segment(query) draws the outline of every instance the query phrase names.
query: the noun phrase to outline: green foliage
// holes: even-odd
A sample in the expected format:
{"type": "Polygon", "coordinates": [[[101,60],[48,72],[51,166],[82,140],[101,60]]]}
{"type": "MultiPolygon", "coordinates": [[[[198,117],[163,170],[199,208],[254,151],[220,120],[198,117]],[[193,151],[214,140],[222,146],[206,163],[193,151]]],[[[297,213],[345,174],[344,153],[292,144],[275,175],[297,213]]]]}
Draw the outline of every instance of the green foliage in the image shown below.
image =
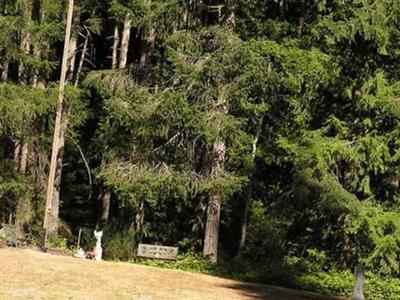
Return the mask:
{"type": "MultiPolygon", "coordinates": [[[[177,262],[144,261],[145,264],[189,270],[239,279],[281,284],[328,293],[350,294],[353,282],[350,267],[361,261],[368,267],[366,293],[370,299],[396,299],[400,265],[399,183],[400,179],[400,5],[398,0],[315,1],[229,0],[219,19],[195,1],[127,0],[99,1],[85,0],[76,2],[72,32],[78,38],[74,69],[79,66],[83,43],[89,37],[80,86],[72,86],[72,74],[68,74],[65,111],[68,119],[61,186],[61,216],[68,225],[61,228],[64,233],[54,243],[60,247],[75,246],[77,229],[84,228],[81,245],[87,250],[94,247],[93,228],[104,226],[104,253],[108,260],[134,260],[137,241],[179,246],[185,252],[177,262]],[[196,253],[201,250],[209,195],[220,195],[221,201],[219,248],[223,254],[218,265],[211,264],[196,253]],[[113,28],[121,29],[128,18],[132,24],[128,57],[131,67],[124,70],[109,70],[113,28]],[[110,192],[110,217],[117,221],[99,222],[100,200],[106,192],[110,192]],[[244,222],[247,238],[242,261],[234,261],[244,222]],[[130,230],[142,213],[144,218],[140,234],[130,230]],[[216,158],[213,145],[224,145],[224,153],[216,158]],[[235,26],[226,23],[233,11],[235,26]],[[250,214],[244,219],[244,211],[248,206],[250,214]]],[[[0,8],[0,62],[3,80],[0,84],[0,216],[5,222],[10,217],[38,237],[42,230],[43,207],[58,91],[58,71],[65,25],[66,1],[45,0],[41,1],[5,1],[0,8]],[[28,149],[26,171],[21,166],[21,149],[28,149]],[[34,87],[39,81],[45,88],[34,87]]]]}
{"type": "Polygon", "coordinates": [[[215,264],[210,263],[209,261],[203,258],[197,253],[189,252],[178,256],[177,261],[173,262],[145,259],[140,259],[139,263],[149,266],[166,268],[171,269],[177,269],[181,270],[201,273],[208,274],[215,274],[216,270],[217,270],[215,264]]]}
{"type": "Polygon", "coordinates": [[[399,237],[400,229],[399,211],[394,210],[386,211],[383,207],[372,202],[367,202],[353,215],[351,215],[347,222],[346,230],[349,234],[353,235],[357,245],[361,248],[360,257],[371,270],[378,270],[377,273],[386,275],[388,274],[395,275],[399,275],[399,254],[398,249],[400,245],[400,241],[399,237]]]}
{"type": "Polygon", "coordinates": [[[135,241],[135,234],[132,229],[126,229],[128,230],[116,231],[105,230],[105,235],[103,240],[104,248],[104,258],[108,260],[121,261],[132,261],[136,256],[136,249],[134,241],[135,241]]]}
{"type": "Polygon", "coordinates": [[[68,245],[68,241],[66,238],[56,235],[50,235],[48,239],[48,247],[54,249],[59,249],[65,252],[70,252],[70,249],[68,245]]]}
{"type": "Polygon", "coordinates": [[[286,234],[285,230],[287,230],[287,224],[285,224],[273,216],[267,213],[268,208],[264,206],[263,202],[259,200],[251,202],[250,216],[247,241],[245,253],[246,257],[250,257],[256,261],[260,261],[264,260],[266,256],[273,258],[279,258],[282,254],[284,246],[281,237],[286,234]]]}
{"type": "Polygon", "coordinates": [[[20,174],[16,174],[13,170],[14,166],[13,163],[7,160],[0,161],[0,207],[4,217],[5,214],[11,214],[15,211],[17,212],[15,216],[15,221],[22,225],[31,223],[35,214],[30,200],[32,196],[32,187],[31,189],[29,178],[20,174]]]}
{"type": "MultiPolygon", "coordinates": [[[[299,287],[315,291],[326,294],[347,295],[351,295],[353,291],[354,277],[350,272],[339,272],[316,272],[305,275],[299,276],[296,279],[296,285],[299,287]]],[[[399,290],[400,283],[399,279],[387,279],[376,276],[371,273],[367,273],[364,285],[364,296],[368,299],[394,299],[392,300],[400,299],[399,295],[400,289],[399,290]]]]}

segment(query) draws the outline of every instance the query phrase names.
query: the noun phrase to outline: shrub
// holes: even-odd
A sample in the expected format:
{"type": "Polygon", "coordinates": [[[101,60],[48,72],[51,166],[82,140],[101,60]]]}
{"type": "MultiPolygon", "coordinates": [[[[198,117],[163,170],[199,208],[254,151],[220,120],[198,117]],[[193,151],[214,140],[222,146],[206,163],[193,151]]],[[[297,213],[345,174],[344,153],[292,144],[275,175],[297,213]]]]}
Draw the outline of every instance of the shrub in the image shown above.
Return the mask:
{"type": "Polygon", "coordinates": [[[135,241],[135,232],[131,229],[126,229],[121,231],[115,232],[110,231],[105,229],[104,232],[103,246],[104,250],[104,258],[109,260],[128,261],[132,261],[136,256],[136,249],[134,241],[135,241]]]}
{"type": "Polygon", "coordinates": [[[0,248],[2,248],[6,246],[6,240],[5,235],[3,229],[0,229],[0,248]]]}
{"type": "Polygon", "coordinates": [[[198,254],[193,252],[189,252],[184,254],[178,255],[178,261],[166,261],[146,259],[141,259],[138,261],[142,264],[149,266],[166,268],[171,269],[177,269],[187,271],[209,274],[217,275],[217,266],[209,261],[203,258],[198,254]]]}
{"type": "Polygon", "coordinates": [[[67,252],[67,251],[71,251],[70,250],[68,246],[68,240],[65,238],[59,235],[53,234],[54,235],[49,235],[47,245],[49,248],[53,248],[60,249],[67,252]]]}
{"type": "MultiPolygon", "coordinates": [[[[354,275],[348,271],[342,272],[333,271],[329,272],[312,273],[296,276],[296,284],[298,288],[309,290],[325,294],[346,295],[351,295],[354,283],[354,275]]],[[[366,273],[366,277],[364,285],[364,294],[367,300],[380,300],[385,299],[396,300],[400,300],[400,279],[396,278],[382,278],[371,273],[366,273]]]]}
{"type": "MultiPolygon", "coordinates": [[[[325,253],[314,249],[309,249],[307,259],[295,257],[288,257],[282,262],[269,262],[265,261],[256,263],[242,260],[238,261],[223,257],[218,264],[212,264],[207,259],[202,258],[201,254],[190,252],[178,256],[178,260],[174,262],[151,260],[140,260],[139,262],[144,265],[195,272],[224,277],[238,280],[265,283],[275,285],[306,290],[329,295],[351,295],[353,289],[355,277],[350,271],[339,271],[335,270],[325,271],[322,265],[326,263],[326,257],[325,253]]],[[[400,278],[383,278],[368,272],[365,274],[364,292],[366,299],[375,300],[389,299],[392,300],[400,300],[400,278]]]]}

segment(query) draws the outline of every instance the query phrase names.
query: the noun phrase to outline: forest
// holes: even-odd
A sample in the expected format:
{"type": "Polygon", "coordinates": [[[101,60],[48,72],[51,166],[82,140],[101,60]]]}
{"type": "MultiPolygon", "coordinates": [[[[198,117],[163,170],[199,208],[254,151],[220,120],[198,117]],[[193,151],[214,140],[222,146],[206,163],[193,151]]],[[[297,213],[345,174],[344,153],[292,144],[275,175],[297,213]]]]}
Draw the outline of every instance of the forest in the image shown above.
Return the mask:
{"type": "Polygon", "coordinates": [[[82,229],[82,245],[87,248],[94,247],[94,228],[103,229],[104,257],[110,260],[133,261],[138,243],[178,246],[182,258],[176,263],[146,262],[172,268],[180,268],[264,283],[288,286],[331,294],[349,295],[352,291],[354,267],[361,262],[366,268],[365,292],[367,299],[400,299],[400,0],[75,0],[70,31],[66,36],[68,0],[0,0],[0,222],[15,224],[30,236],[30,243],[41,246],[45,228],[50,246],[71,249],[77,245],[78,231],[82,229]]]}

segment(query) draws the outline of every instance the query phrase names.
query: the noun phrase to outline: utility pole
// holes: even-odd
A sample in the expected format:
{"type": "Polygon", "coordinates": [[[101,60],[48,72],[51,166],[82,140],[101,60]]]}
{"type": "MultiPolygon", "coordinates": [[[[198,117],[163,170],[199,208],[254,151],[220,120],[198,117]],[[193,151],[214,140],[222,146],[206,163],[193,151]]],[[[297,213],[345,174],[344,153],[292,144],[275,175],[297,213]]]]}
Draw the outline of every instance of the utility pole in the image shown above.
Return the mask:
{"type": "Polygon", "coordinates": [[[46,193],[46,203],[44,217],[44,222],[43,226],[45,230],[44,244],[44,248],[46,251],[49,226],[49,220],[51,217],[54,189],[55,180],[57,168],[57,160],[60,153],[60,144],[61,134],[64,134],[61,129],[62,123],[61,125],[64,110],[65,102],[64,92],[66,80],[66,75],[68,67],[69,47],[72,23],[74,0],[69,0],[68,9],[66,30],[65,35],[64,46],[61,70],[59,89],[58,104],[56,114],[51,157],[50,168],[46,193]]]}

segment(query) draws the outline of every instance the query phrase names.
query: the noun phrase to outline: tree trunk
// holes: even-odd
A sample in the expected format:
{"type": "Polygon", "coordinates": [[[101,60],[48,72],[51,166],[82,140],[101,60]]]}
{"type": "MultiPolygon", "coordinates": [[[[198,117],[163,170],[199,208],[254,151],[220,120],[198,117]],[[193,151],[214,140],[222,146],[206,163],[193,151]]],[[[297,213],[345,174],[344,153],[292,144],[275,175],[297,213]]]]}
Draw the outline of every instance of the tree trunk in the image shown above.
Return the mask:
{"type": "Polygon", "coordinates": [[[146,32],[146,36],[144,41],[144,45],[140,60],[140,69],[144,69],[146,68],[146,64],[151,56],[154,48],[156,35],[156,32],[154,27],[150,27],[146,32]]]}
{"type": "Polygon", "coordinates": [[[208,204],[207,213],[207,220],[206,224],[204,241],[203,256],[211,261],[211,262],[216,263],[218,259],[219,224],[220,220],[220,205],[221,207],[220,198],[218,192],[211,196],[208,204]]]}
{"type": "Polygon", "coordinates": [[[8,80],[9,64],[9,59],[5,58],[4,58],[2,66],[2,70],[1,79],[2,81],[6,81],[8,80]]]}
{"type": "MultiPolygon", "coordinates": [[[[31,84],[33,87],[37,87],[38,85],[39,70],[35,68],[34,72],[33,70],[33,75],[31,84]]],[[[37,60],[40,60],[41,55],[41,51],[40,50],[38,47],[34,47],[34,55],[37,60]]]]}
{"type": "MultiPolygon", "coordinates": [[[[41,21],[42,14],[44,14],[45,13],[41,11],[41,1],[39,0],[33,0],[32,3],[32,20],[38,25],[40,25],[41,21]]],[[[35,60],[40,61],[41,59],[41,51],[42,43],[37,41],[33,45],[33,53],[35,60]]],[[[32,72],[33,71],[31,84],[34,88],[38,86],[38,79],[40,70],[38,68],[34,67],[33,68],[32,72]]]]}
{"type": "Polygon", "coordinates": [[[127,64],[128,52],[129,48],[129,44],[131,27],[131,23],[130,14],[127,14],[125,18],[122,36],[121,48],[120,53],[120,57],[119,68],[122,69],[126,68],[127,64]]]}
{"type": "Polygon", "coordinates": [[[238,251],[236,258],[241,260],[243,252],[245,248],[247,235],[248,215],[249,215],[251,196],[252,198],[252,188],[248,186],[248,189],[245,202],[245,207],[243,213],[243,218],[241,226],[241,234],[239,246],[238,251]]]}
{"type": "Polygon", "coordinates": [[[49,215],[48,229],[48,234],[52,234],[57,233],[58,227],[59,212],[60,200],[60,196],[62,173],[62,169],[63,157],[65,142],[65,131],[67,127],[67,123],[68,113],[63,111],[63,116],[61,124],[61,129],[59,137],[59,145],[57,158],[56,165],[56,170],[54,182],[53,194],[51,207],[49,215]]]}
{"type": "MultiPolygon", "coordinates": [[[[43,74],[43,72],[39,72],[36,86],[43,89],[46,87],[46,74],[43,74]]],[[[43,58],[41,59],[48,60],[49,57],[50,47],[49,43],[45,42],[43,48],[41,52],[41,56],[43,58]]]]}
{"type": "MultiPolygon", "coordinates": [[[[214,189],[211,193],[207,206],[207,216],[205,232],[203,254],[204,257],[215,263],[218,259],[218,242],[219,238],[218,234],[219,230],[220,213],[221,199],[220,191],[214,189]]],[[[225,153],[226,149],[225,144],[223,141],[218,140],[214,143],[212,152],[210,156],[211,163],[211,167],[209,177],[216,179],[224,169],[225,153]]]]}
{"type": "MultiPolygon", "coordinates": [[[[18,67],[18,79],[21,84],[28,84],[28,80],[29,81],[27,72],[26,67],[24,64],[23,59],[21,60],[18,67]]],[[[30,43],[29,41],[30,37],[28,33],[26,35],[25,33],[22,39],[20,48],[23,55],[29,55],[30,49],[30,43]]]]}
{"type": "Polygon", "coordinates": [[[19,139],[16,139],[14,143],[14,159],[15,167],[17,170],[19,169],[20,161],[21,146],[20,141],[19,139]]]}
{"type": "Polygon", "coordinates": [[[69,42],[69,55],[68,62],[69,66],[68,77],[68,81],[72,82],[74,78],[75,68],[76,61],[77,45],[77,37],[74,35],[72,35],[69,42]]]}
{"type": "Polygon", "coordinates": [[[21,154],[20,167],[20,172],[24,174],[27,172],[28,161],[29,153],[29,146],[28,141],[24,141],[22,148],[21,154]]]}
{"type": "Polygon", "coordinates": [[[81,55],[78,67],[74,84],[76,86],[78,86],[82,70],[85,59],[87,52],[89,40],[89,33],[88,31],[85,37],[85,38],[81,55]]]}
{"type": "Polygon", "coordinates": [[[189,26],[189,15],[190,7],[192,3],[191,3],[192,1],[191,0],[187,3],[186,3],[182,17],[182,21],[184,30],[187,31],[189,26]]]}
{"type": "Polygon", "coordinates": [[[114,28],[113,44],[112,53],[112,69],[116,69],[118,64],[118,49],[120,41],[119,28],[118,24],[116,24],[114,28]]]}
{"type": "MultiPolygon", "coordinates": [[[[22,29],[21,36],[21,41],[20,48],[22,55],[22,57],[19,62],[18,69],[18,81],[22,84],[28,84],[29,81],[28,74],[26,67],[24,63],[25,58],[29,55],[30,51],[30,33],[22,29]]],[[[20,4],[20,11],[23,22],[28,22],[32,20],[32,1],[22,1],[20,4]]]]}
{"type": "Polygon", "coordinates": [[[228,0],[227,3],[227,13],[225,25],[230,28],[234,29],[236,25],[236,17],[235,10],[236,0],[228,0]]]}
{"type": "MultiPolygon", "coordinates": [[[[247,232],[248,217],[250,208],[250,204],[252,199],[253,190],[250,182],[248,187],[246,196],[245,201],[245,207],[243,213],[243,217],[241,227],[241,234],[238,251],[236,258],[239,259],[241,258],[246,244],[247,232]]],[[[250,172],[250,181],[254,174],[254,167],[257,149],[257,145],[262,131],[262,127],[264,116],[259,121],[257,130],[256,135],[252,144],[252,152],[251,159],[252,169],[250,172]]]]}
{"type": "Polygon", "coordinates": [[[52,151],[48,184],[46,192],[46,202],[44,224],[46,231],[44,246],[46,247],[47,237],[48,235],[57,231],[58,223],[57,225],[59,208],[59,185],[61,181],[62,160],[64,144],[64,136],[67,124],[67,118],[64,116],[65,112],[65,103],[64,94],[67,70],[68,68],[69,44],[71,34],[72,20],[74,0],[69,0],[67,20],[67,25],[64,42],[64,49],[62,63],[57,111],[56,116],[53,140],[52,151]]]}
{"type": "Polygon", "coordinates": [[[109,219],[110,208],[111,194],[107,189],[104,189],[102,193],[100,198],[102,211],[101,212],[101,216],[100,220],[103,222],[107,222],[109,219]]]}
{"type": "Polygon", "coordinates": [[[342,233],[341,251],[340,262],[342,270],[343,270],[347,269],[352,257],[350,240],[350,236],[343,230],[344,227],[346,222],[347,215],[346,213],[342,213],[338,218],[338,223],[342,229],[342,233]]]}
{"type": "Polygon", "coordinates": [[[144,221],[144,201],[142,200],[139,205],[139,206],[136,211],[134,219],[132,225],[132,227],[138,239],[137,242],[140,243],[142,238],[144,221]]]}

